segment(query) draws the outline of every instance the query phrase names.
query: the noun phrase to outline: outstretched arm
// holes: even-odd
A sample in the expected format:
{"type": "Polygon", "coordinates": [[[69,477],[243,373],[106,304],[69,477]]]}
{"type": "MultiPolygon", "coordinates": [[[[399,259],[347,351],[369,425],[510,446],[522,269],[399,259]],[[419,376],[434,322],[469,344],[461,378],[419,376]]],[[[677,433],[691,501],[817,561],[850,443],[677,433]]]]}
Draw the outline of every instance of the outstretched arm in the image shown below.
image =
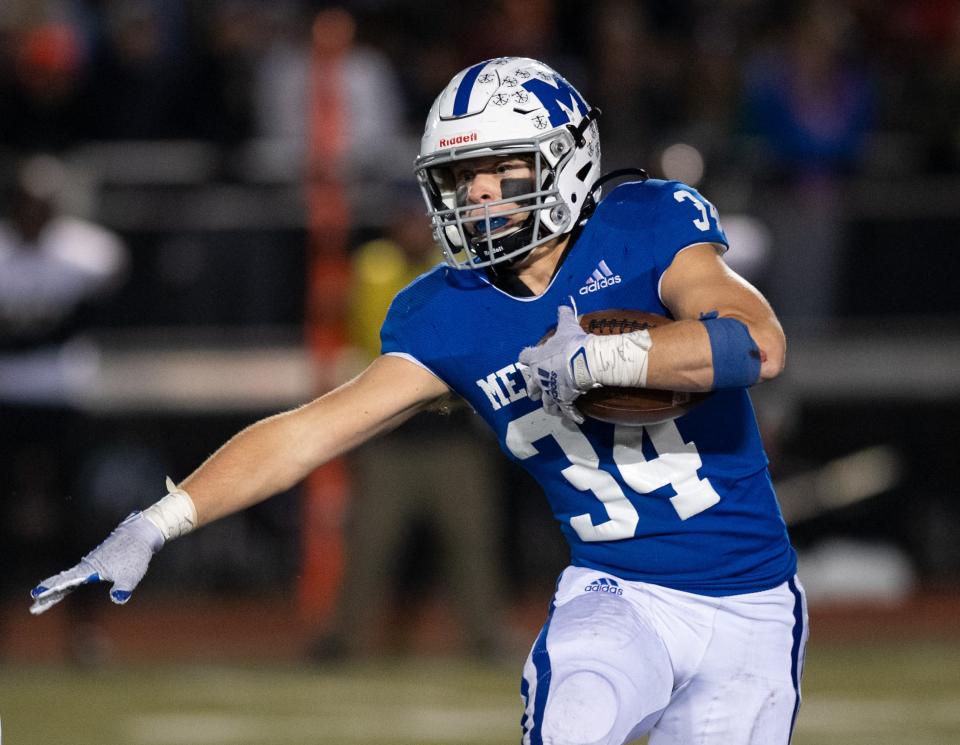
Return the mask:
{"type": "Polygon", "coordinates": [[[377,434],[392,429],[448,392],[447,386],[428,371],[400,357],[380,356],[358,377],[302,407],[264,419],[243,430],[226,443],[179,486],[193,498],[199,526],[245,508],[296,484],[318,466],[354,448],[377,434]]]}
{"type": "Polygon", "coordinates": [[[111,600],[124,604],[145,573],[152,555],[169,539],[254,504],[301,481],[311,470],[382,432],[395,427],[448,392],[447,386],[427,370],[397,356],[382,356],[356,378],[300,408],[261,420],[235,435],[169,495],[143,512],[133,513],[98,546],[73,567],[43,581],[30,592],[35,601],[30,611],[38,615],[54,605],[79,585],[101,581],[112,582],[111,600]]]}

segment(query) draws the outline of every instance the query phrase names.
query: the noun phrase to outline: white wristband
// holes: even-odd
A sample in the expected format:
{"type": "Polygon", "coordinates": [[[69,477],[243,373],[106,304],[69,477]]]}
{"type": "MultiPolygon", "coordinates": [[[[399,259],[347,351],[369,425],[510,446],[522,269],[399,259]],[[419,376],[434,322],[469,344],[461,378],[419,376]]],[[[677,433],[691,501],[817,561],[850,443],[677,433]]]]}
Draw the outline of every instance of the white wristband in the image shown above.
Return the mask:
{"type": "Polygon", "coordinates": [[[150,520],[163,534],[165,541],[185,535],[195,528],[198,520],[195,505],[189,494],[175,485],[168,476],[165,483],[169,493],[160,500],[143,511],[144,517],[150,520]]]}
{"type": "Polygon", "coordinates": [[[591,335],[584,344],[590,373],[595,383],[605,386],[624,387],[646,387],[649,351],[653,345],[648,330],[639,330],[623,334],[603,335],[591,335]]]}

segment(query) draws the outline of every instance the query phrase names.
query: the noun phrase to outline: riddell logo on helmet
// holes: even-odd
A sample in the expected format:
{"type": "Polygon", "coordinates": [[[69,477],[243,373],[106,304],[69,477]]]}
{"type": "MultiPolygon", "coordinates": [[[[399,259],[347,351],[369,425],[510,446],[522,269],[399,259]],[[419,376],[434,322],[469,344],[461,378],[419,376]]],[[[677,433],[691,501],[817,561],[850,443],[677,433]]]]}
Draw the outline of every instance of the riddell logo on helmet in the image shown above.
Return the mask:
{"type": "Polygon", "coordinates": [[[472,133],[458,135],[448,138],[441,137],[439,140],[439,147],[443,148],[478,141],[478,132],[470,132],[472,133]]]}

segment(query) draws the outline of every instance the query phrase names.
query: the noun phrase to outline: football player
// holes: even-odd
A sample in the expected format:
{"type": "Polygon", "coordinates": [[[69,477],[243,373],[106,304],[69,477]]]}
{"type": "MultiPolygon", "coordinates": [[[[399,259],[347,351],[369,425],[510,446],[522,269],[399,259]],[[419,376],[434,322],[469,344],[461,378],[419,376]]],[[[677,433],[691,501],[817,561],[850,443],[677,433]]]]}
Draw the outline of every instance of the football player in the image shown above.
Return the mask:
{"type": "Polygon", "coordinates": [[[452,391],[464,398],[495,431],[506,454],[526,467],[541,484],[570,547],[571,564],[560,576],[547,619],[523,668],[523,743],[620,745],[649,731],[652,745],[672,743],[786,745],[798,710],[807,616],[793,551],[776,501],[747,388],[781,373],[786,341],[766,299],[723,263],[727,243],[714,206],[688,185],[639,177],[601,197],[597,113],[564,78],[542,63],[527,58],[500,58],[476,64],[456,75],[430,110],[416,172],[445,261],[397,294],[382,329],[382,353],[359,377],[302,407],[261,421],[239,433],[157,503],[131,516],[75,567],[44,581],[32,591],[35,613],[43,612],[81,583],[109,581],[114,602],[125,603],[163,543],[290,487],[319,464],[396,425],[452,391]],[[583,418],[573,403],[580,394],[601,385],[713,392],[679,419],[630,428],[583,418]],[[599,337],[582,332],[575,314],[619,307],[668,315],[675,322],[646,331],[599,337]],[[556,331],[547,343],[535,345],[555,323],[556,331]]]}

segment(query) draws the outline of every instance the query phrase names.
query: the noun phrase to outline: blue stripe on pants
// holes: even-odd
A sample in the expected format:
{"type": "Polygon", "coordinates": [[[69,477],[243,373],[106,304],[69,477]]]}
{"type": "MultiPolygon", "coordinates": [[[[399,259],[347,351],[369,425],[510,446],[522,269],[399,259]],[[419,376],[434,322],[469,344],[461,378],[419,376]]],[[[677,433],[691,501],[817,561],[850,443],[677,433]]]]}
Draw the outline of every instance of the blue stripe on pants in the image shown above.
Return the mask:
{"type": "Polygon", "coordinates": [[[804,628],[803,599],[800,591],[795,582],[795,578],[789,578],[788,585],[790,590],[794,597],[794,611],[793,640],[791,652],[791,677],[796,697],[792,717],[790,729],[790,739],[792,739],[793,730],[795,725],[801,701],[800,681],[801,669],[801,647],[803,642],[804,628]]]}
{"type": "MultiPolygon", "coordinates": [[[[549,689],[552,672],[547,644],[547,637],[551,620],[555,609],[555,603],[551,601],[548,617],[536,641],[531,655],[535,670],[537,683],[532,721],[530,729],[530,745],[543,745],[542,734],[543,717],[549,689]]],[[[526,701],[529,694],[529,685],[525,679],[521,682],[521,692],[526,701]]],[[[520,725],[526,725],[526,714],[520,725]]]]}

